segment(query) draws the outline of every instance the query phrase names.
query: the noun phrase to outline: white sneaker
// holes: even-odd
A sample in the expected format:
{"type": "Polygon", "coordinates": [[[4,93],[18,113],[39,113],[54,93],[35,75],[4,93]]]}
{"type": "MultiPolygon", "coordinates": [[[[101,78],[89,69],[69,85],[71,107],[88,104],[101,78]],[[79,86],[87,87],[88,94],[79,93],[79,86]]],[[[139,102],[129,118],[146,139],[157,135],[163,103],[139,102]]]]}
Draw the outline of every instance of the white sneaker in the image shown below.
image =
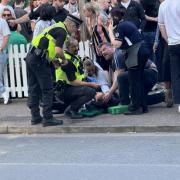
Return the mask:
{"type": "Polygon", "coordinates": [[[4,91],[6,92],[2,93],[2,96],[4,100],[4,104],[8,104],[9,98],[9,91],[4,91]]]}

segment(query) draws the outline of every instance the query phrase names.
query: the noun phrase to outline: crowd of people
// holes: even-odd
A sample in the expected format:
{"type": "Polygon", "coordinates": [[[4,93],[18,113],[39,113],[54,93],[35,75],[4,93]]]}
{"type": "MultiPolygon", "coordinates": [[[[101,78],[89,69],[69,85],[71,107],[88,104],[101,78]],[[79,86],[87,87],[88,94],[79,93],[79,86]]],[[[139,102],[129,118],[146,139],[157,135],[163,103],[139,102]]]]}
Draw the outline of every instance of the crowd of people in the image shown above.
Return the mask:
{"type": "Polygon", "coordinates": [[[8,0],[1,0],[0,7],[0,37],[1,41],[0,56],[0,92],[4,100],[4,104],[8,103],[8,92],[3,84],[3,70],[5,66],[7,49],[7,44],[26,44],[31,41],[31,47],[27,56],[26,60],[28,76],[29,96],[28,106],[31,110],[32,117],[31,124],[39,124],[42,120],[39,110],[39,103],[42,102],[43,112],[44,126],[61,124],[64,123],[53,118],[53,113],[63,113],[73,119],[79,119],[84,117],[79,113],[82,108],[90,111],[96,108],[105,110],[109,107],[119,105],[128,105],[128,110],[125,115],[134,115],[147,113],[149,105],[165,102],[168,107],[172,107],[174,103],[178,105],[178,111],[180,114],[180,98],[179,94],[180,90],[180,7],[177,0],[97,0],[85,1],[84,6],[77,0],[55,0],[51,1],[45,0],[32,0],[28,7],[24,8],[25,0],[15,0],[13,8],[8,5],[8,0]],[[91,57],[84,57],[82,60],[78,55],[78,44],[81,39],[80,25],[83,23],[86,38],[90,41],[89,45],[92,53],[91,57]],[[43,59],[45,63],[36,60],[43,59]]]}

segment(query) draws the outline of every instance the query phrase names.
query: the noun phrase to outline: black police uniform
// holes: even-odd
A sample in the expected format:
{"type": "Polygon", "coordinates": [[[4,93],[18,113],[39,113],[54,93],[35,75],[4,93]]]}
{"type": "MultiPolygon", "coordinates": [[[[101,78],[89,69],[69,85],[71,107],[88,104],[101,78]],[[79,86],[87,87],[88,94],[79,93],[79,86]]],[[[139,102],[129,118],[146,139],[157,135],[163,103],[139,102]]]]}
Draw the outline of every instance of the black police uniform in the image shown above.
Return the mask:
{"type": "MultiPolygon", "coordinates": [[[[77,119],[82,117],[78,114],[78,111],[84,104],[89,102],[90,101],[95,97],[96,93],[95,89],[85,86],[74,86],[67,84],[64,87],[64,91],[63,95],[64,101],[67,105],[69,105],[64,112],[66,116],[68,116],[73,119],[77,119]]],[[[72,55],[73,54],[67,53],[71,56],[71,60],[68,60],[68,63],[60,68],[62,68],[62,69],[66,74],[68,81],[73,81],[77,79],[76,76],[77,69],[73,63],[73,61],[79,61],[76,56],[72,55]]],[[[83,74],[83,67],[79,67],[78,69],[81,74],[83,74]]]]}
{"type": "MultiPolygon", "coordinates": [[[[52,105],[53,95],[53,86],[51,70],[50,64],[46,58],[46,54],[40,53],[38,55],[38,52],[36,48],[31,48],[31,49],[27,55],[26,60],[28,79],[29,94],[28,105],[31,111],[32,119],[32,124],[36,124],[40,122],[41,122],[41,118],[40,114],[39,105],[40,99],[42,100],[43,112],[43,126],[50,125],[55,125],[62,124],[62,121],[57,121],[53,118],[51,109],[52,105]]],[[[55,40],[56,38],[56,46],[62,48],[64,43],[66,39],[67,33],[63,28],[57,27],[50,30],[49,33],[55,40]]]]}

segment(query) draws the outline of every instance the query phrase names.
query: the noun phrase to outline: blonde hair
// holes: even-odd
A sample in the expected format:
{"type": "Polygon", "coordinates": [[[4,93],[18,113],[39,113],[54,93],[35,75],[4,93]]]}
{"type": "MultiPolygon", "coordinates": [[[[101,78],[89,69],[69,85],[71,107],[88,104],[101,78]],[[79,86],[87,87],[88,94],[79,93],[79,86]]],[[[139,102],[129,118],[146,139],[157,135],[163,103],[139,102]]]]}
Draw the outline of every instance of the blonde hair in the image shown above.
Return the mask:
{"type": "Polygon", "coordinates": [[[84,5],[84,9],[88,10],[86,11],[91,11],[93,14],[97,16],[99,13],[99,8],[98,7],[93,4],[95,3],[89,2],[84,5]]]}

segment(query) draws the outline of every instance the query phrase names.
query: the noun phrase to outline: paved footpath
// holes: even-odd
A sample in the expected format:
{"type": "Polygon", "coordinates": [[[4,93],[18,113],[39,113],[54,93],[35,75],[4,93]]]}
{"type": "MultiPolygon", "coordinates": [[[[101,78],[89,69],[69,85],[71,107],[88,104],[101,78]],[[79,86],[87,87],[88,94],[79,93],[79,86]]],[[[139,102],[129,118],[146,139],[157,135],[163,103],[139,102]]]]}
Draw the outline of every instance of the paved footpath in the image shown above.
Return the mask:
{"type": "Polygon", "coordinates": [[[136,132],[180,132],[180,114],[177,113],[177,108],[175,107],[170,109],[165,107],[165,104],[161,104],[154,106],[150,107],[149,113],[143,115],[135,116],[115,115],[105,114],[91,118],[86,118],[82,120],[71,120],[66,118],[62,115],[56,115],[57,118],[64,120],[64,126],[49,127],[43,128],[41,125],[33,126],[30,125],[30,114],[28,109],[26,105],[26,99],[17,99],[12,101],[12,103],[7,105],[3,105],[1,100],[0,107],[0,134],[14,134],[18,133],[23,134],[51,133],[109,133],[136,132]]]}

